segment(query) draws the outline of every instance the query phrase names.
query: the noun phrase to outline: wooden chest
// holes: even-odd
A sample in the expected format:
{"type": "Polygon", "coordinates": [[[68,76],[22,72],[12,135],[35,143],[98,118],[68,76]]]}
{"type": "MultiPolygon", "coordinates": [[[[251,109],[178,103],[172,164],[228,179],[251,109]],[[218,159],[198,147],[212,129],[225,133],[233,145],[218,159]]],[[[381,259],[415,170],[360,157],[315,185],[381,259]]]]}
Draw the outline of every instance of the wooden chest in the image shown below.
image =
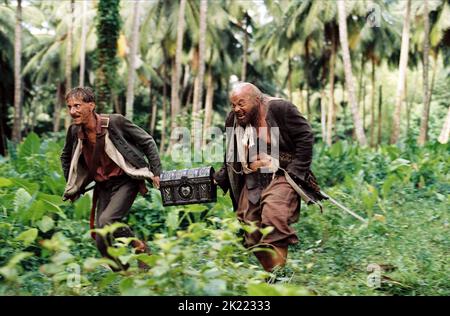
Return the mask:
{"type": "Polygon", "coordinates": [[[160,188],[163,205],[166,206],[192,204],[214,202],[216,202],[217,196],[217,187],[213,182],[214,167],[202,167],[201,168],[167,171],[163,172],[160,177],[160,188]]]}

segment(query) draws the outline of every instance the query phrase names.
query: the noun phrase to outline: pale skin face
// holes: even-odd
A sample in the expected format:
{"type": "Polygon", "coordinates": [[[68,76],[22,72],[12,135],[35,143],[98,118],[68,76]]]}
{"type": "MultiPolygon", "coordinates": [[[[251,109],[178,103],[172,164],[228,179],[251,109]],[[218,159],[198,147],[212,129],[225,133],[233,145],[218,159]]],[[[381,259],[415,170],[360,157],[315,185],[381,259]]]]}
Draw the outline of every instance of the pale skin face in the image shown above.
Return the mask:
{"type": "Polygon", "coordinates": [[[232,92],[230,96],[231,107],[235,114],[238,124],[242,126],[246,126],[248,124],[256,125],[256,121],[258,117],[259,105],[254,96],[254,92],[251,90],[250,86],[246,86],[242,88],[232,92]]]}
{"type": "Polygon", "coordinates": [[[67,106],[69,113],[72,118],[75,125],[89,126],[93,119],[94,119],[93,112],[95,108],[95,102],[83,102],[82,100],[75,98],[70,98],[67,102],[67,106]]]}

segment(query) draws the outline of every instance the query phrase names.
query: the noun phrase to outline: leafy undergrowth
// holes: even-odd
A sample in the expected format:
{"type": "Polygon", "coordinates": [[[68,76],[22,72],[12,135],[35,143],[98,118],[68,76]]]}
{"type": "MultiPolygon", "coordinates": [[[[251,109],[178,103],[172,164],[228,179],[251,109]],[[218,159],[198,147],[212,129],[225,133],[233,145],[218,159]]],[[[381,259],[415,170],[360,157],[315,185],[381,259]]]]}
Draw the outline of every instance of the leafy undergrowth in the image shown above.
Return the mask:
{"type": "MultiPolygon", "coordinates": [[[[345,142],[338,142],[330,148],[317,144],[313,169],[326,192],[368,220],[368,224],[360,222],[327,201],[322,215],[316,207],[303,205],[299,222],[295,226],[301,242],[290,248],[288,265],[270,275],[263,271],[250,251],[243,248],[241,238],[243,227],[236,221],[229,197],[220,193],[216,204],[163,208],[158,190],[151,189],[149,196],[137,198],[128,219],[136,234],[147,241],[153,252],[152,256],[134,254],[128,245],[131,239],[119,239],[110,254],[131,267],[126,272],[114,273],[106,266],[115,264],[99,258],[88,229],[90,198],[89,193],[73,204],[61,200],[64,184],[59,159],[61,143],[50,140],[41,141],[37,135],[31,133],[18,148],[9,147],[10,157],[0,159],[0,295],[450,295],[448,259],[450,246],[448,228],[449,190],[449,162],[448,147],[437,143],[418,149],[412,142],[399,146],[384,146],[376,150],[360,148],[345,142]],[[137,268],[137,259],[150,265],[150,270],[143,272],[137,268]]],[[[162,161],[166,169],[183,168],[166,158],[162,161]]],[[[97,232],[103,234],[118,228],[113,226],[97,232]]]]}

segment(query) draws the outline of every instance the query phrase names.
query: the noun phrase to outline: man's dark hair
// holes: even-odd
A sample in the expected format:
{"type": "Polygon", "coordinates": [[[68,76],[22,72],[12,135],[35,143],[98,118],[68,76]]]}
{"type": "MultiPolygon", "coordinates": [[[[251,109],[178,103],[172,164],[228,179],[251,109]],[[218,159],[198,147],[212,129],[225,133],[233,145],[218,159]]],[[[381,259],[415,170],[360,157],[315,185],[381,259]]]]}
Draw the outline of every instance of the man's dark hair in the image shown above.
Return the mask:
{"type": "Polygon", "coordinates": [[[89,87],[77,87],[72,89],[68,92],[67,93],[65,97],[66,103],[70,98],[75,98],[82,101],[87,103],[92,102],[96,103],[95,102],[95,95],[93,89],[89,87]]]}

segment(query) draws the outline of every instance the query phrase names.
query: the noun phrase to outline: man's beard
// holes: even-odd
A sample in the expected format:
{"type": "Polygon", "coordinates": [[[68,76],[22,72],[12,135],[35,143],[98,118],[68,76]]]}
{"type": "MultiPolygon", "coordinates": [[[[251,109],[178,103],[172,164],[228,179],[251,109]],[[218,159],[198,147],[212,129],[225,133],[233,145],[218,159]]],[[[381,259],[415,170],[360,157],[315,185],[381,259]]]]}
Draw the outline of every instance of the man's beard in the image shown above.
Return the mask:
{"type": "Polygon", "coordinates": [[[241,121],[237,121],[239,125],[244,127],[249,124],[256,127],[258,118],[259,110],[258,106],[254,106],[251,110],[250,112],[246,113],[245,118],[241,121]]]}

